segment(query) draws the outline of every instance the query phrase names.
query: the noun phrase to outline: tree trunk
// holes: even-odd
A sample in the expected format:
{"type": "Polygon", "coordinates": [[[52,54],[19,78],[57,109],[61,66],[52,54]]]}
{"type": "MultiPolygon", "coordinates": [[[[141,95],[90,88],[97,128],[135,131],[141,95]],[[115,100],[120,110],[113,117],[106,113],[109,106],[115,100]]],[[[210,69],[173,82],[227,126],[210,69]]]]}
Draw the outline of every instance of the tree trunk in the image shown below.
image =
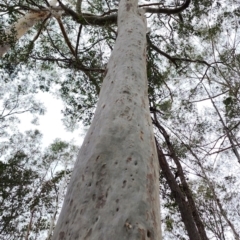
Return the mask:
{"type": "Polygon", "coordinates": [[[144,14],[139,12],[137,6],[137,0],[121,0],[118,15],[118,37],[106,70],[106,75],[101,90],[98,104],[93,121],[84,141],[74,168],[62,210],[53,236],[53,240],[83,239],[96,240],[106,240],[110,239],[119,240],[129,239],[134,240],[144,239],[161,240],[159,200],[159,169],[155,143],[149,109],[146,69],[146,22],[144,14]]]}
{"type": "Polygon", "coordinates": [[[19,19],[18,20],[16,23],[11,26],[9,30],[6,31],[4,35],[5,35],[7,41],[5,42],[0,42],[0,57],[1,57],[10,49],[11,45],[11,43],[17,42],[29,29],[39,21],[44,19],[45,18],[46,18],[49,13],[45,11],[46,12],[38,12],[28,13],[23,17],[19,19]]]}
{"type": "MultiPolygon", "coordinates": [[[[201,238],[198,231],[196,226],[190,209],[188,205],[188,203],[185,199],[185,197],[181,191],[170,169],[167,161],[160,147],[158,145],[157,147],[158,157],[160,166],[163,172],[165,178],[171,190],[171,192],[177,204],[181,215],[182,221],[183,221],[190,240],[202,240],[205,238],[201,238]]],[[[156,142],[157,144],[157,139],[156,142]]]]}
{"type": "Polygon", "coordinates": [[[57,4],[57,0],[53,0],[49,1],[49,10],[48,12],[46,8],[45,11],[38,11],[29,12],[22,17],[18,19],[16,23],[12,24],[9,29],[5,31],[5,33],[0,37],[6,41],[4,42],[0,41],[0,57],[1,57],[10,49],[11,45],[18,41],[22,36],[26,34],[26,32],[32,28],[36,23],[43,20],[49,16],[54,14],[61,15],[61,13],[59,13],[52,8],[57,4]]]}

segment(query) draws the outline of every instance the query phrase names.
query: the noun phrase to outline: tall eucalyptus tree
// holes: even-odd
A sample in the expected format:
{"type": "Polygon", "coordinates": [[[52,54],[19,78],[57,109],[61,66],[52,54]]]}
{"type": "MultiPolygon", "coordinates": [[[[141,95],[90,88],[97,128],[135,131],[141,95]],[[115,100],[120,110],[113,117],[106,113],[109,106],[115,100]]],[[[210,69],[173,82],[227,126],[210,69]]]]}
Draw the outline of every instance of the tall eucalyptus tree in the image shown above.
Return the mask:
{"type": "MultiPolygon", "coordinates": [[[[76,12],[60,1],[57,7],[45,1],[48,7],[43,7],[36,3],[37,10],[27,6],[30,12],[13,24],[8,31],[5,31],[3,40],[1,44],[1,55],[5,54],[11,43],[17,40],[32,26],[41,19],[43,25],[47,18],[55,17],[59,25],[67,45],[72,55],[76,58],[77,48],[73,48],[63,26],[61,18],[65,14],[72,16],[76,22],[85,25],[96,25],[105,26],[117,23],[117,39],[112,53],[105,70],[103,82],[95,115],[76,162],[63,207],[54,235],[54,239],[110,239],[114,238],[121,239],[138,239],[142,238],[161,239],[161,232],[159,202],[158,162],[149,109],[146,64],[147,55],[146,48],[146,39],[147,27],[145,13],[157,13],[174,14],[179,13],[187,7],[191,1],[187,0],[182,6],[172,9],[152,8],[148,7],[138,8],[138,0],[121,0],[117,11],[107,13],[107,16],[95,16],[82,13],[81,1],[77,1],[76,12]]],[[[84,68],[76,61],[79,67],[84,68]]],[[[20,5],[20,9],[25,7],[20,5]]]]}
{"type": "MultiPolygon", "coordinates": [[[[179,207],[181,215],[190,239],[207,239],[202,220],[181,171],[181,180],[184,184],[184,195],[170,171],[158,144],[158,157],[156,151],[149,109],[149,98],[151,111],[155,114],[164,104],[157,104],[156,96],[159,96],[159,86],[164,84],[169,87],[165,81],[164,74],[171,76],[172,66],[166,68],[166,72],[160,71],[162,62],[155,55],[160,54],[169,60],[176,67],[179,74],[183,73],[186,68],[182,62],[203,64],[210,70],[212,66],[195,53],[188,57],[192,50],[191,43],[184,44],[191,34],[204,35],[204,30],[194,31],[191,25],[203,10],[208,11],[214,3],[195,1],[193,10],[183,12],[189,5],[190,1],[186,0],[182,5],[175,4],[170,8],[165,7],[163,3],[139,3],[135,0],[121,0],[119,4],[114,1],[96,1],[92,2],[74,1],[11,1],[3,6],[3,12],[10,13],[8,29],[1,33],[0,53],[4,56],[3,65],[12,61],[16,69],[19,63],[27,62],[28,72],[33,67],[49,70],[49,63],[55,62],[60,68],[71,69],[64,78],[57,78],[60,74],[48,77],[39,76],[39,89],[48,90],[53,81],[60,85],[60,92],[68,105],[65,114],[71,124],[75,118],[83,119],[87,122],[91,119],[98,93],[99,99],[92,123],[79,154],[73,173],[64,205],[55,232],[54,239],[109,239],[113,238],[124,239],[138,239],[142,238],[161,239],[159,209],[158,158],[163,167],[163,171],[179,207]],[[146,14],[153,16],[149,22],[154,25],[154,33],[147,34],[149,30],[146,25],[146,14]],[[169,28],[170,35],[161,36],[158,26],[169,28]],[[159,49],[159,42],[165,42],[165,52],[159,49]],[[178,34],[181,40],[175,42],[174,34],[178,34]],[[111,51],[111,57],[107,60],[107,55],[111,51]],[[12,46],[12,52],[5,52],[12,46]],[[34,37],[28,40],[34,32],[34,37]],[[28,16],[35,16],[34,20],[28,16]],[[173,58],[170,54],[177,55],[173,58]],[[102,41],[105,45],[101,46],[102,41]]],[[[153,122],[162,133],[171,155],[180,169],[178,158],[166,132],[157,124],[158,120],[155,116],[153,122]]],[[[166,101],[165,107],[170,108],[170,101],[166,101]]],[[[196,64],[196,73],[199,70],[196,64]]]]}

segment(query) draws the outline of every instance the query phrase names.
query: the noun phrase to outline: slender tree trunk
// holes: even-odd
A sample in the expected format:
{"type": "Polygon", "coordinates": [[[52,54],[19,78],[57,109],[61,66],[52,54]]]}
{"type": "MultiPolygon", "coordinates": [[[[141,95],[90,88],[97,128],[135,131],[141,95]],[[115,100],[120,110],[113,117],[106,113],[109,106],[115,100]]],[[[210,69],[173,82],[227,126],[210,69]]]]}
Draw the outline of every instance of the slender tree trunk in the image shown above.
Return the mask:
{"type": "Polygon", "coordinates": [[[162,169],[165,178],[171,190],[172,194],[176,201],[178,205],[180,213],[190,240],[202,240],[201,236],[200,236],[194,221],[191,210],[188,205],[188,203],[185,199],[185,197],[181,191],[170,169],[167,161],[164,155],[160,146],[157,146],[158,157],[161,169],[162,169]]]}
{"type": "MultiPolygon", "coordinates": [[[[208,240],[208,238],[205,230],[204,225],[198,211],[196,206],[192,195],[191,190],[190,190],[183,172],[183,170],[172,144],[169,136],[165,130],[159,123],[157,120],[156,115],[155,118],[155,124],[164,137],[170,153],[171,155],[171,157],[174,161],[177,167],[177,170],[181,181],[182,187],[183,185],[183,190],[187,198],[189,207],[191,208],[193,218],[198,229],[198,231],[202,240],[208,240]]],[[[187,226],[191,228],[193,227],[187,226]]]]}
{"type": "Polygon", "coordinates": [[[106,240],[110,239],[119,240],[128,239],[135,240],[144,239],[161,240],[159,200],[159,169],[155,143],[149,109],[146,70],[146,22],[144,14],[138,13],[137,0],[121,0],[118,15],[118,37],[106,70],[106,75],[101,90],[98,104],[93,121],[84,141],[74,168],[64,203],[53,237],[54,240],[83,239],[96,240],[106,240]]]}
{"type": "Polygon", "coordinates": [[[0,42],[0,57],[1,57],[10,49],[11,45],[11,43],[14,44],[18,40],[34,25],[39,21],[44,19],[45,18],[46,18],[49,13],[45,11],[46,12],[38,12],[28,13],[17,21],[17,22],[10,27],[10,29],[5,32],[5,36],[6,40],[5,42],[0,42]]]}
{"type": "Polygon", "coordinates": [[[45,19],[48,15],[53,14],[61,15],[61,13],[58,13],[51,8],[56,5],[57,1],[58,0],[50,0],[49,3],[50,7],[48,12],[46,8],[45,11],[31,12],[26,13],[25,15],[17,20],[17,22],[10,26],[1,37],[5,41],[0,41],[0,57],[1,57],[10,49],[11,45],[18,41],[22,36],[26,34],[26,32],[32,28],[36,23],[45,19]]]}

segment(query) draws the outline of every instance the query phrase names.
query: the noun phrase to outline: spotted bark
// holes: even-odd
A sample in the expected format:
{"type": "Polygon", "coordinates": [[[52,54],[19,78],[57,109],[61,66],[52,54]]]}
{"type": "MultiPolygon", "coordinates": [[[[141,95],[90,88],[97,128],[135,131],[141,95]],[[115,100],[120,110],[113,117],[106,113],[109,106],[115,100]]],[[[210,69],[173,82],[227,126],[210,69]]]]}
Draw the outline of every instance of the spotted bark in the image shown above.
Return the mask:
{"type": "Polygon", "coordinates": [[[118,13],[118,37],[107,67],[106,75],[102,86],[97,107],[93,121],[80,150],[78,158],[74,168],[62,210],[54,234],[53,239],[105,240],[110,239],[119,240],[128,239],[135,240],[144,239],[161,240],[159,198],[159,169],[155,143],[149,109],[148,96],[148,89],[146,71],[146,22],[144,14],[139,12],[137,6],[137,0],[121,0],[118,13]]]}

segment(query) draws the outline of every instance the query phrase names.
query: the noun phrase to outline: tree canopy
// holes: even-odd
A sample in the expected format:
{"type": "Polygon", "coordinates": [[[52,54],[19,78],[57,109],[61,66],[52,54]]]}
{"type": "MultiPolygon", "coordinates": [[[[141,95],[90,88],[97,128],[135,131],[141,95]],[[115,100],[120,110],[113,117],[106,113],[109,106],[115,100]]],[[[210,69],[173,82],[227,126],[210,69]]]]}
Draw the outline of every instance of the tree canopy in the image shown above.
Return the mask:
{"type": "MultiPolygon", "coordinates": [[[[239,179],[240,165],[239,145],[240,75],[239,20],[240,12],[239,1],[214,0],[172,1],[152,1],[139,1],[139,8],[143,10],[147,18],[148,30],[146,34],[147,42],[147,67],[149,106],[153,123],[160,167],[161,205],[163,239],[189,239],[188,220],[195,224],[203,239],[239,239],[239,179]]],[[[45,172],[44,159],[36,167],[29,159],[26,168],[20,168],[30,156],[25,150],[4,150],[12,147],[11,139],[18,139],[11,130],[17,123],[16,114],[29,111],[35,115],[44,112],[44,107],[33,98],[38,91],[51,92],[61,97],[65,104],[64,123],[72,131],[80,120],[88,127],[92,119],[106,70],[106,66],[118,35],[117,24],[118,1],[110,0],[79,1],[15,0],[0,0],[0,77],[2,83],[0,91],[1,101],[0,129],[1,143],[0,148],[2,153],[0,176],[2,180],[0,199],[4,204],[0,210],[3,217],[0,221],[4,223],[0,230],[12,239],[17,236],[16,228],[22,227],[26,238],[28,230],[26,223],[20,223],[19,216],[24,210],[22,204],[28,207],[28,218],[30,223],[32,210],[37,208],[39,215],[34,217],[46,222],[34,227],[46,233],[51,224],[45,221],[52,206],[48,205],[45,210],[39,208],[44,204],[48,204],[47,191],[55,191],[53,186],[50,190],[44,189],[49,179],[57,185],[60,180],[61,171],[41,182],[37,207],[33,208],[33,192],[28,191],[33,184],[38,184],[45,172]],[[27,30],[19,34],[16,27],[21,21],[27,30]],[[23,23],[33,16],[35,20],[26,28],[23,23]],[[16,184],[11,177],[14,171],[14,178],[19,179],[16,184]],[[12,201],[14,208],[9,209],[8,204],[12,201]]],[[[29,137],[36,139],[40,133],[28,132],[29,137]]],[[[37,140],[28,142],[37,149],[37,140]]],[[[49,158],[43,154],[40,159],[49,158]]],[[[30,145],[23,148],[28,149],[30,145]]]]}

